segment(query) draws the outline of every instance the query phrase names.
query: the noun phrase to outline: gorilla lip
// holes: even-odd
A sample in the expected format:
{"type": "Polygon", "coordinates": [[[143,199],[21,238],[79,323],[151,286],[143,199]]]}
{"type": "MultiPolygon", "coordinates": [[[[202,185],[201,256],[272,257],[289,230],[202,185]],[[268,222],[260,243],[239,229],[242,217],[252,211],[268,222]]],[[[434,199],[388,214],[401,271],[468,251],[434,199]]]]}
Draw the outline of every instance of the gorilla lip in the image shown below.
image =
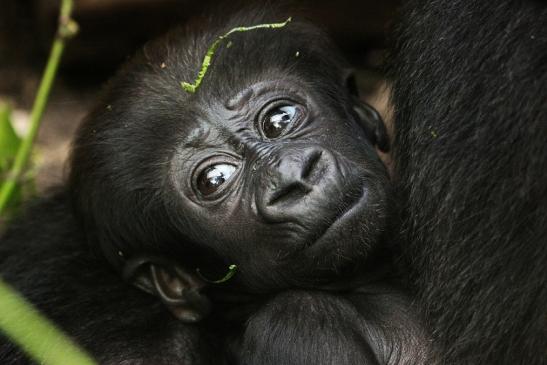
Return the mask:
{"type": "Polygon", "coordinates": [[[368,190],[364,187],[361,192],[361,196],[353,202],[351,204],[342,214],[338,215],[332,223],[326,229],[310,246],[316,248],[329,243],[332,239],[334,234],[338,231],[345,228],[353,223],[361,217],[356,217],[362,209],[362,207],[368,203],[368,190]]]}

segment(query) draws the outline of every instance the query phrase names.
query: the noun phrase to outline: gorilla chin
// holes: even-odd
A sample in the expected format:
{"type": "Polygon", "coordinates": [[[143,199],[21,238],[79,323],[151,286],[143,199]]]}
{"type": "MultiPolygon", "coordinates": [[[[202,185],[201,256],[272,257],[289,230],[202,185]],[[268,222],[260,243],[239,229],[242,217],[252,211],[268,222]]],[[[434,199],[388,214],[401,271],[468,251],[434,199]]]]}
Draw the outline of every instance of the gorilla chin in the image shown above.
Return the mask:
{"type": "MultiPolygon", "coordinates": [[[[317,199],[326,201],[329,212],[320,212],[309,220],[319,222],[333,212],[339,212],[320,230],[320,223],[313,227],[320,233],[311,241],[298,241],[297,245],[294,240],[285,243],[279,242],[277,255],[272,260],[263,261],[254,256],[250,257],[250,261],[240,262],[241,273],[234,283],[240,281],[247,290],[261,292],[283,288],[308,288],[325,289],[331,287],[339,287],[342,283],[355,277],[357,271],[367,271],[367,266],[362,264],[367,258],[375,254],[376,244],[380,241],[385,228],[389,201],[386,197],[390,185],[377,183],[382,177],[376,177],[376,183],[360,183],[353,192],[360,190],[360,194],[351,194],[352,200],[333,202],[320,195],[317,199]],[[245,272],[247,267],[254,274],[249,279],[245,272]]],[[[320,205],[320,202],[311,202],[306,203],[320,205]]]]}

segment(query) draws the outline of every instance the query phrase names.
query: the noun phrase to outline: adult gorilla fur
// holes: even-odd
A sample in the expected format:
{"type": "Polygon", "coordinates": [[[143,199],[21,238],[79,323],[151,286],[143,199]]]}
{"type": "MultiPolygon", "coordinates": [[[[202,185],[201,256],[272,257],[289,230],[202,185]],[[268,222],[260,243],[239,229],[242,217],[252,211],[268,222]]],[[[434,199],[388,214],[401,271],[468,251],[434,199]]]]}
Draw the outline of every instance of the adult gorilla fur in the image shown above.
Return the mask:
{"type": "Polygon", "coordinates": [[[391,65],[396,136],[394,145],[398,185],[404,205],[403,256],[410,270],[412,282],[433,334],[441,364],[547,364],[547,25],[547,8],[541,1],[431,1],[415,0],[404,6],[391,65]]]}

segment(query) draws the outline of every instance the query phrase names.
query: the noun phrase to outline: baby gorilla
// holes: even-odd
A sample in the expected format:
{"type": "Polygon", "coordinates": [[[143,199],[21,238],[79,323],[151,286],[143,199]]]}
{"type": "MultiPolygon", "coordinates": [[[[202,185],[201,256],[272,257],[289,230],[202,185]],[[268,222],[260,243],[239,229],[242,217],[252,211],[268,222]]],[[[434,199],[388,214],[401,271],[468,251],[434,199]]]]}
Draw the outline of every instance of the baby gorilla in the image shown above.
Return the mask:
{"type": "MultiPolygon", "coordinates": [[[[237,26],[272,22],[271,17],[248,13],[218,24],[203,24],[203,29],[178,30],[149,45],[116,76],[99,105],[80,128],[73,150],[69,183],[58,194],[40,202],[6,233],[0,245],[1,275],[103,363],[208,364],[418,364],[424,361],[425,339],[407,298],[385,284],[378,273],[384,261],[381,244],[388,211],[388,176],[374,149],[387,147],[384,125],[373,109],[357,101],[346,65],[324,34],[310,25],[294,21],[276,29],[261,29],[233,34],[217,50],[200,86],[192,94],[182,89],[181,82],[193,82],[209,46],[220,35],[237,26]],[[237,275],[223,283],[207,285],[197,272],[207,278],[221,277],[231,263],[237,265],[237,275]]],[[[23,356],[6,341],[0,343],[0,359],[10,362],[23,361],[23,356]]]]}

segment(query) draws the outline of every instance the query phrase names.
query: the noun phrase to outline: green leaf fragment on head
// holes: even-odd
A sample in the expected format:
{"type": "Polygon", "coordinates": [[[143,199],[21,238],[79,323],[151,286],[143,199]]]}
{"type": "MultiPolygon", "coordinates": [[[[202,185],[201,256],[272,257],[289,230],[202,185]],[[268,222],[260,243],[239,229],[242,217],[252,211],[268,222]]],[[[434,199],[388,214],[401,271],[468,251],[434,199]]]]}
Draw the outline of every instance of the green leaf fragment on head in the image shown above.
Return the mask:
{"type": "Polygon", "coordinates": [[[195,93],[196,87],[196,85],[190,84],[186,82],[181,82],[181,85],[183,89],[189,93],[195,93]]]}
{"type": "MultiPolygon", "coordinates": [[[[290,16],[286,21],[279,23],[262,24],[245,27],[236,27],[224,34],[218,37],[211,45],[207,51],[202,63],[202,65],[194,83],[181,82],[181,86],[187,93],[195,93],[202,81],[211,63],[212,58],[222,41],[232,34],[238,32],[245,32],[258,29],[274,29],[283,27],[289,23],[292,19],[290,16]]],[[[230,48],[232,44],[230,40],[226,48],[230,48]]]]}

